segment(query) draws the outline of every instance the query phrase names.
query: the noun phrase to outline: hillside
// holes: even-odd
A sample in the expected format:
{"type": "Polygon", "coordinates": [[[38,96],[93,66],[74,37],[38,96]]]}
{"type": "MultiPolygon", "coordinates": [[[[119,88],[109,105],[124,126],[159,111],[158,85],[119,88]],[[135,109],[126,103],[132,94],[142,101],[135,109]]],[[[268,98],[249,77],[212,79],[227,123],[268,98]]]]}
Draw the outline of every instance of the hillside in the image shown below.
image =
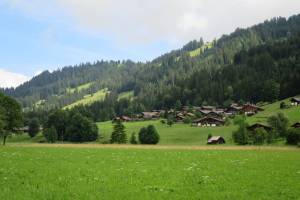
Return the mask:
{"type": "MultiPolygon", "coordinates": [[[[49,110],[55,108],[61,108],[85,99],[86,95],[90,95],[106,88],[113,93],[117,94],[129,91],[134,91],[134,95],[139,104],[148,109],[174,106],[176,100],[180,100],[184,104],[190,103],[195,105],[204,103],[215,104],[221,104],[228,100],[233,100],[258,101],[265,100],[261,97],[251,99],[249,94],[238,95],[244,89],[246,82],[241,81],[241,85],[235,87],[231,82],[237,80],[226,80],[229,82],[224,89],[224,83],[220,81],[218,69],[226,67],[228,65],[241,65],[245,63],[238,63],[235,58],[237,53],[246,52],[251,49],[263,45],[271,45],[275,42],[283,42],[287,39],[297,36],[300,32],[300,15],[293,16],[288,19],[282,18],[276,18],[246,29],[238,29],[231,34],[205,44],[202,39],[198,41],[195,40],[189,43],[182,48],[163,55],[155,59],[151,62],[143,63],[137,63],[130,61],[97,61],[93,63],[87,63],[76,66],[69,66],[51,73],[46,71],[20,86],[15,89],[4,89],[5,93],[16,98],[22,103],[25,110],[30,110],[38,105],[38,108],[49,110]]],[[[292,91],[288,94],[279,94],[279,98],[295,95],[297,91],[292,91]]],[[[294,59],[287,57],[283,57],[293,63],[298,63],[298,53],[294,59]]],[[[229,68],[231,74],[235,70],[229,68]]],[[[298,77],[295,77],[295,81],[299,81],[298,77]]],[[[293,49],[294,53],[298,46],[293,49]]],[[[251,63],[246,63],[247,67],[251,63]]],[[[280,63],[282,59],[280,56],[280,63]]]]}

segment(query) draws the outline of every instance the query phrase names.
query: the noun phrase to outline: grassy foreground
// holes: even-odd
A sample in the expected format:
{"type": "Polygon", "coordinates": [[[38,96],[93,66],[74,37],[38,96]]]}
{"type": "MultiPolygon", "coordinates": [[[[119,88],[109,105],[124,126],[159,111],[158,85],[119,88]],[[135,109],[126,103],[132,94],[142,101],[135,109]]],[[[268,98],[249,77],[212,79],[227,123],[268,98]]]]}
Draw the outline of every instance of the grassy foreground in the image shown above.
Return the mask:
{"type": "Polygon", "coordinates": [[[1,162],[0,171],[0,199],[231,199],[299,199],[300,193],[300,161],[299,150],[295,149],[285,150],[247,150],[239,151],[227,150],[223,151],[217,150],[205,150],[201,151],[172,149],[127,149],[105,148],[77,148],[15,147],[0,147],[0,158],[1,162]]]}

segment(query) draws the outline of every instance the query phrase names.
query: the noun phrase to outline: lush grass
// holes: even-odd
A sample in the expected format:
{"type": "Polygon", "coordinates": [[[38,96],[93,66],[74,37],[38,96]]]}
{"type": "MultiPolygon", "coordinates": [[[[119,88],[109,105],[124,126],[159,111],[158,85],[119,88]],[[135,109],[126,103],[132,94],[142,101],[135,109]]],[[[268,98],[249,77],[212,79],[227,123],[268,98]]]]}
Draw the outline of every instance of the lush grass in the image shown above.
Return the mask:
{"type": "Polygon", "coordinates": [[[262,123],[266,123],[268,118],[269,117],[276,114],[277,113],[283,113],[289,120],[291,125],[296,122],[300,121],[300,106],[292,106],[286,109],[280,109],[280,104],[281,102],[285,102],[288,105],[290,105],[290,98],[287,99],[263,106],[264,111],[260,112],[257,114],[253,116],[248,118],[247,121],[250,123],[254,123],[258,122],[262,123]]]}
{"type": "Polygon", "coordinates": [[[83,90],[85,90],[89,88],[90,88],[90,86],[94,83],[92,82],[88,83],[87,83],[79,86],[75,88],[67,88],[67,93],[71,94],[75,92],[77,90],[79,92],[83,90]]]}
{"type": "Polygon", "coordinates": [[[133,98],[134,96],[134,91],[126,91],[128,92],[123,92],[118,95],[118,100],[123,99],[129,99],[129,100],[133,98]]]}
{"type": "Polygon", "coordinates": [[[74,148],[0,147],[0,158],[1,162],[0,171],[0,199],[87,199],[201,199],[226,199],[230,200],[251,199],[279,200],[284,199],[299,199],[300,193],[300,160],[299,151],[258,150],[246,151],[227,151],[209,150],[203,151],[183,150],[123,149],[97,148],[74,148]]]}
{"type": "MultiPolygon", "coordinates": [[[[175,124],[171,127],[165,124],[162,124],[159,119],[154,121],[148,121],[132,122],[124,123],[128,137],[129,138],[132,133],[135,132],[136,136],[141,128],[147,126],[151,124],[155,126],[160,135],[161,139],[159,144],[166,145],[202,145],[206,144],[207,140],[207,136],[210,132],[213,135],[219,135],[224,136],[228,144],[232,144],[231,138],[232,132],[237,128],[235,126],[221,127],[212,127],[208,128],[193,127],[188,124],[175,124]]],[[[113,129],[113,124],[110,122],[102,122],[97,124],[99,128],[101,136],[100,142],[109,141],[111,133],[113,129]]]]}
{"type": "Polygon", "coordinates": [[[204,49],[208,49],[212,48],[212,43],[206,43],[206,44],[199,48],[189,52],[190,57],[195,57],[200,55],[206,50],[204,49]]]}
{"type": "Polygon", "coordinates": [[[78,105],[87,105],[91,104],[96,101],[99,101],[104,100],[104,99],[106,95],[109,91],[107,89],[103,89],[95,93],[88,95],[84,96],[84,98],[69,105],[65,107],[64,108],[64,109],[71,108],[78,105]]]}

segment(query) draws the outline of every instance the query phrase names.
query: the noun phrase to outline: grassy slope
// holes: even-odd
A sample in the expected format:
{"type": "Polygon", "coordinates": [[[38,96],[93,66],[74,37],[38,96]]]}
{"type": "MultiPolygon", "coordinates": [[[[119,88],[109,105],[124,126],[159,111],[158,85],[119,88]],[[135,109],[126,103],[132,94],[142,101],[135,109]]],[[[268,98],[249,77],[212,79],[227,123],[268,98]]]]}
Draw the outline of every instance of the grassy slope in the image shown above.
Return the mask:
{"type": "Polygon", "coordinates": [[[212,48],[212,43],[206,43],[206,44],[199,48],[189,52],[190,57],[195,57],[201,55],[201,53],[202,53],[206,50],[204,49],[208,49],[212,48]]]}
{"type": "Polygon", "coordinates": [[[123,92],[118,95],[118,100],[123,99],[132,99],[134,96],[134,91],[126,91],[128,92],[123,92]]]}
{"type": "Polygon", "coordinates": [[[67,88],[67,93],[71,94],[75,92],[77,88],[78,92],[80,92],[82,90],[84,90],[90,88],[90,86],[94,83],[92,82],[88,83],[87,83],[79,86],[75,88],[67,88]]]}
{"type": "Polygon", "coordinates": [[[64,107],[64,109],[71,108],[78,105],[87,105],[92,103],[96,101],[99,101],[104,100],[104,99],[106,95],[109,91],[106,89],[102,89],[104,90],[101,90],[97,92],[92,94],[93,95],[88,95],[84,96],[84,98],[69,105],[64,107]]]}
{"type": "Polygon", "coordinates": [[[227,151],[209,150],[204,151],[186,150],[116,149],[104,148],[58,148],[0,147],[0,157],[2,161],[0,169],[0,199],[137,199],[226,199],[230,200],[241,199],[264,199],[269,200],[298,199],[300,195],[300,160],[299,151],[278,151],[274,150],[238,151],[225,150],[227,151]]]}

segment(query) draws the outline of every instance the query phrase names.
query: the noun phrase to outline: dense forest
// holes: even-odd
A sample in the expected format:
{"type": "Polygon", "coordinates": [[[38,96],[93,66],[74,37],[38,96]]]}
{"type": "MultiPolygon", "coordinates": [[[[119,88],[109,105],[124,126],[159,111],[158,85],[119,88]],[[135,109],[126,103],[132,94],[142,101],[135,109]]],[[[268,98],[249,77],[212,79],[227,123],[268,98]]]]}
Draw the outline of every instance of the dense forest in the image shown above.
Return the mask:
{"type": "Polygon", "coordinates": [[[52,72],[46,71],[29,81],[14,89],[1,89],[4,93],[17,99],[22,104],[26,111],[38,110],[49,110],[63,107],[83,98],[86,94],[92,94],[102,89],[106,88],[110,91],[107,95],[105,100],[93,103],[87,106],[80,106],[75,109],[80,109],[95,120],[103,121],[120,114],[130,114],[152,109],[170,108],[179,102],[183,105],[202,105],[209,104],[223,106],[235,101],[253,102],[266,101],[270,102],[287,97],[299,94],[300,90],[297,84],[300,80],[300,15],[288,18],[275,18],[246,29],[238,29],[230,35],[224,35],[220,39],[204,44],[203,39],[191,41],[182,48],[163,55],[148,63],[136,63],[129,60],[125,61],[98,61],[94,63],[88,63],[63,68],[52,72]],[[134,98],[118,100],[118,94],[127,91],[134,91],[134,98]],[[80,85],[89,84],[87,88],[79,89],[80,85]]]}

